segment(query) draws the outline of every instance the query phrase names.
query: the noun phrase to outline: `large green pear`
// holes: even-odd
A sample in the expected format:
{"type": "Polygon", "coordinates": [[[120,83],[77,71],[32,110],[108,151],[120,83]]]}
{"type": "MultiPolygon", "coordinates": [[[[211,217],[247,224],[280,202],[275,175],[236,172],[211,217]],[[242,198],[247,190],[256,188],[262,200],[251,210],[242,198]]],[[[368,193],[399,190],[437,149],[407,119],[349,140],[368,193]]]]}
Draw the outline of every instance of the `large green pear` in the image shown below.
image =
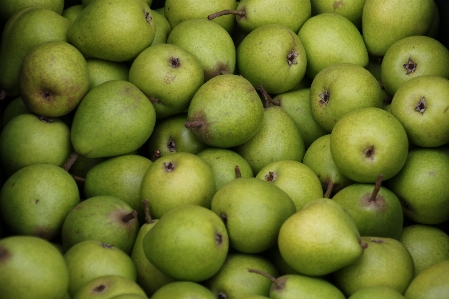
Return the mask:
{"type": "Polygon", "coordinates": [[[81,53],[89,57],[98,58],[114,61],[129,61],[133,59],[143,50],[151,45],[155,35],[155,25],[150,8],[143,0],[134,1],[122,0],[96,0],[86,6],[72,24],[67,33],[69,42],[79,49],[81,53]]]}
{"type": "Polygon", "coordinates": [[[2,299],[23,298],[48,299],[61,299],[66,294],[69,280],[67,268],[63,256],[53,244],[41,238],[30,236],[15,235],[0,239],[0,291],[2,299]]]}
{"type": "Polygon", "coordinates": [[[412,280],[406,290],[404,294],[405,298],[410,299],[424,299],[428,298],[437,299],[445,299],[449,291],[449,259],[446,259],[435,264],[423,271],[412,280]]]}
{"type": "Polygon", "coordinates": [[[118,80],[111,80],[103,83],[90,90],[83,99],[77,109],[73,118],[71,130],[71,139],[75,152],[85,157],[92,158],[115,156],[129,153],[139,148],[147,141],[153,130],[156,119],[156,114],[153,106],[144,94],[134,85],[128,81],[118,80]]]}
{"type": "Polygon", "coordinates": [[[172,28],[166,17],[163,14],[156,10],[152,10],[152,14],[156,29],[155,30],[155,35],[151,45],[153,45],[161,43],[166,43],[168,36],[171,31],[172,28]]]}
{"type": "Polygon", "coordinates": [[[65,1],[63,0],[4,0],[0,2],[0,22],[4,23],[17,12],[23,9],[28,7],[37,6],[54,11],[55,13],[60,14],[63,12],[65,1]]]}
{"type": "Polygon", "coordinates": [[[0,74],[0,89],[6,92],[7,96],[19,96],[18,77],[22,61],[28,51],[38,44],[47,41],[68,41],[67,34],[71,22],[52,10],[35,6],[22,9],[16,13],[7,21],[3,29],[0,45],[0,65],[2,66],[0,74]]]}
{"type": "Polygon", "coordinates": [[[186,298],[205,299],[212,299],[216,298],[212,292],[204,286],[198,283],[189,281],[176,281],[163,286],[155,292],[151,298],[154,299],[164,299],[168,298],[173,299],[182,299],[186,298]]]}

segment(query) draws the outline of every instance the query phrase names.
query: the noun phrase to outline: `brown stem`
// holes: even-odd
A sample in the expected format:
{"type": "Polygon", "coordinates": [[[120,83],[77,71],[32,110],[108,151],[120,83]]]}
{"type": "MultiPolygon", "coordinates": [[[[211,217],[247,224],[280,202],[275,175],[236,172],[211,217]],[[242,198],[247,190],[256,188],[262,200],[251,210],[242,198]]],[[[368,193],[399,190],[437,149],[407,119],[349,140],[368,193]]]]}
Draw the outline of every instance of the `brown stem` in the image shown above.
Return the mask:
{"type": "Polygon", "coordinates": [[[74,152],[70,155],[70,156],[66,162],[63,167],[64,170],[69,171],[73,164],[75,163],[79,156],[78,153],[74,152]]]}
{"type": "Polygon", "coordinates": [[[150,214],[149,209],[148,199],[146,199],[142,201],[144,213],[146,223],[148,224],[152,223],[152,219],[150,214]]]}
{"type": "Polygon", "coordinates": [[[381,187],[383,179],[383,175],[381,174],[379,174],[377,180],[376,180],[374,189],[369,200],[369,202],[373,202],[376,201],[376,198],[381,187]]]}
{"type": "Polygon", "coordinates": [[[326,191],[323,197],[326,198],[330,198],[331,195],[334,188],[334,184],[333,181],[329,181],[327,187],[326,191]]]}
{"type": "Polygon", "coordinates": [[[0,101],[4,100],[6,98],[7,94],[5,90],[0,90],[0,101]]]}
{"type": "Polygon", "coordinates": [[[241,178],[241,173],[240,169],[238,165],[236,165],[235,168],[236,177],[239,178],[241,178]]]}
{"type": "Polygon", "coordinates": [[[284,287],[271,275],[270,274],[260,270],[249,268],[246,269],[251,273],[255,273],[263,276],[269,279],[275,284],[276,288],[281,289],[284,287]]]}
{"type": "Polygon", "coordinates": [[[136,210],[132,210],[131,212],[123,216],[122,219],[123,222],[127,222],[137,217],[137,212],[136,210]]]}
{"type": "Polygon", "coordinates": [[[72,175],[72,176],[75,180],[77,182],[83,183],[87,180],[84,178],[80,177],[73,174],[72,175]]]}
{"type": "Polygon", "coordinates": [[[201,128],[204,124],[204,122],[202,121],[190,121],[185,123],[185,127],[189,129],[192,128],[201,128]]]}
{"type": "Polygon", "coordinates": [[[152,156],[151,159],[152,163],[153,162],[160,158],[162,155],[160,151],[161,150],[155,150],[155,151],[152,156]]]}
{"type": "Polygon", "coordinates": [[[207,17],[208,20],[212,20],[218,17],[225,15],[233,14],[238,16],[242,17],[246,15],[246,11],[244,10],[225,10],[221,11],[211,14],[207,17]]]}

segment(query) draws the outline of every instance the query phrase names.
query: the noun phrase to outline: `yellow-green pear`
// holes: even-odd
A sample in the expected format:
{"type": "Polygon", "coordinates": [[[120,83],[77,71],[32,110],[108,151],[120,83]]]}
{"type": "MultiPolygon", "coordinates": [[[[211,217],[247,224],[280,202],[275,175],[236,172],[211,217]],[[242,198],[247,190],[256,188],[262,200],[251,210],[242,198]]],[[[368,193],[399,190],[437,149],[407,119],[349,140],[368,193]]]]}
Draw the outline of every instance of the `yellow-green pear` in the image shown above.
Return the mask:
{"type": "Polygon", "coordinates": [[[64,0],[4,0],[0,2],[0,22],[4,23],[16,13],[22,9],[29,7],[36,6],[44,8],[53,11],[58,14],[62,13],[64,8],[65,2],[64,0]]]}
{"type": "Polygon", "coordinates": [[[435,264],[431,266],[424,270],[411,281],[406,290],[404,294],[405,298],[410,299],[425,299],[429,298],[436,299],[445,299],[449,291],[449,259],[446,259],[435,264]]]}
{"type": "Polygon", "coordinates": [[[212,299],[216,298],[212,292],[203,285],[199,283],[188,281],[176,281],[167,284],[162,287],[155,292],[151,297],[153,299],[164,299],[168,298],[173,299],[182,299],[186,298],[205,299],[212,299]]]}

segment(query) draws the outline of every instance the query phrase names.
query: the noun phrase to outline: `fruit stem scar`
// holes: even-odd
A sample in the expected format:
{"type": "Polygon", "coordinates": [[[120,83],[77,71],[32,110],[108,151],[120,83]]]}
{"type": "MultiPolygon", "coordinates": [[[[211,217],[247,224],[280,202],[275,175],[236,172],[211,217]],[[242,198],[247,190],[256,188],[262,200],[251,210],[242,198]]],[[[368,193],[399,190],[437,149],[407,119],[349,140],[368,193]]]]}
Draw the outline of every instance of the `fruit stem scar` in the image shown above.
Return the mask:
{"type": "Polygon", "coordinates": [[[329,102],[330,98],[330,93],[325,88],[324,92],[319,94],[320,99],[319,102],[322,105],[323,104],[327,106],[329,102]]]}
{"type": "Polygon", "coordinates": [[[371,146],[364,151],[365,157],[369,158],[372,162],[374,160],[373,157],[375,151],[374,146],[371,146]]]}
{"type": "Polygon", "coordinates": [[[287,56],[287,62],[290,67],[293,64],[298,64],[297,60],[295,59],[300,55],[298,54],[300,53],[296,52],[292,49],[287,56]]]}
{"type": "Polygon", "coordinates": [[[420,112],[423,116],[423,114],[425,111],[427,107],[427,103],[425,97],[422,97],[415,108],[415,111],[420,112]]]}
{"type": "Polygon", "coordinates": [[[408,75],[415,72],[416,70],[417,64],[410,58],[408,58],[408,62],[404,64],[403,65],[403,66],[406,70],[406,75],[408,75]]]}
{"type": "Polygon", "coordinates": [[[41,93],[41,95],[45,100],[50,101],[51,99],[51,93],[49,91],[45,91],[41,93]]]}
{"type": "Polygon", "coordinates": [[[180,58],[171,57],[169,61],[169,66],[173,67],[174,68],[178,68],[180,65],[180,58]]]}
{"type": "Polygon", "coordinates": [[[170,172],[174,170],[175,168],[174,164],[171,162],[164,162],[165,170],[168,172],[170,172]]]}

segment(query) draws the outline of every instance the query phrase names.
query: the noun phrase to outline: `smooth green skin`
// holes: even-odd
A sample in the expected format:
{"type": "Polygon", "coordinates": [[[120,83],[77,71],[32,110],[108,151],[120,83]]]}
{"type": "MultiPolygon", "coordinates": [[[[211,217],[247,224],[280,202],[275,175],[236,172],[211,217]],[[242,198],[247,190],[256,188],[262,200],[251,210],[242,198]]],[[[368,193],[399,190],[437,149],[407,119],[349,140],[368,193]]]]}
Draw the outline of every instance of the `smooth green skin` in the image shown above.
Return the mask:
{"type": "Polygon", "coordinates": [[[373,287],[369,287],[363,288],[357,291],[348,298],[349,299],[376,299],[380,298],[389,299],[405,299],[405,297],[399,292],[389,287],[383,286],[371,286],[373,287]]]}
{"type": "Polygon", "coordinates": [[[404,227],[398,240],[406,247],[412,256],[415,267],[415,276],[417,275],[427,268],[438,262],[449,259],[449,235],[442,230],[434,226],[428,225],[415,224],[404,227]]]}
{"type": "Polygon", "coordinates": [[[211,202],[216,190],[214,177],[211,167],[199,157],[193,154],[185,152],[180,152],[169,155],[162,156],[151,164],[143,176],[140,187],[140,200],[148,199],[149,209],[152,217],[159,219],[171,209],[187,204],[200,206],[206,208],[210,208],[211,202]]]}
{"type": "Polygon", "coordinates": [[[229,235],[230,245],[233,249],[243,253],[259,253],[276,246],[279,229],[284,221],[296,212],[296,208],[294,203],[287,193],[280,188],[263,180],[256,178],[239,178],[228,183],[219,189],[215,194],[212,200],[211,206],[211,210],[221,218],[226,224],[227,231],[229,235]]]}
{"type": "Polygon", "coordinates": [[[407,158],[409,144],[407,135],[405,130],[397,118],[390,113],[380,108],[369,107],[355,110],[344,115],[336,124],[330,134],[330,151],[335,164],[343,174],[355,182],[364,183],[374,183],[380,173],[384,176],[384,180],[388,180],[397,174],[403,167],[407,158]]]}
{"type": "Polygon", "coordinates": [[[152,163],[148,158],[135,154],[131,154],[114,157],[97,164],[90,169],[85,177],[84,188],[84,194],[86,198],[101,195],[107,195],[116,197],[126,202],[132,209],[137,211],[139,223],[143,223],[144,217],[144,212],[140,196],[140,187],[144,174],[152,163]]]}
{"type": "Polygon", "coordinates": [[[208,145],[221,148],[231,148],[242,144],[254,137],[261,128],[264,121],[264,110],[262,102],[257,92],[248,80],[241,76],[232,74],[217,76],[206,82],[199,88],[192,99],[188,109],[187,120],[189,122],[198,121],[204,123],[200,128],[189,128],[199,140],[208,145]]]}
{"type": "Polygon", "coordinates": [[[204,74],[203,69],[198,59],[191,53],[187,50],[179,46],[171,44],[161,43],[147,48],[140,53],[133,62],[129,71],[129,81],[135,85],[146,95],[153,105],[158,119],[181,113],[189,108],[189,104],[195,93],[204,83],[204,74]]]}
{"type": "Polygon", "coordinates": [[[2,65],[2,70],[0,73],[0,88],[6,92],[8,96],[14,97],[19,96],[18,77],[22,61],[28,51],[41,43],[48,41],[67,41],[67,32],[72,22],[53,11],[48,9],[36,7],[29,7],[23,9],[16,13],[6,23],[3,29],[0,45],[0,65],[2,65]]]}
{"type": "Polygon", "coordinates": [[[356,26],[348,19],[340,15],[333,13],[322,13],[308,19],[300,29],[298,35],[306,51],[307,59],[307,64],[306,75],[312,79],[325,67],[335,63],[343,63],[341,62],[351,63],[365,67],[369,62],[368,53],[363,38],[356,26]]]}
{"type": "Polygon", "coordinates": [[[320,180],[310,167],[300,162],[292,160],[280,160],[268,164],[257,173],[256,178],[272,183],[287,193],[294,203],[297,211],[299,211],[306,204],[312,200],[323,197],[323,189],[320,180]]]}
{"type": "Polygon", "coordinates": [[[86,60],[79,50],[67,42],[61,41],[47,41],[36,46],[27,53],[23,59],[18,79],[20,94],[22,99],[30,110],[39,115],[50,117],[60,117],[74,111],[89,89],[89,75],[86,60]]]}
{"type": "Polygon", "coordinates": [[[89,77],[90,84],[89,89],[90,90],[104,82],[114,80],[121,80],[128,81],[129,77],[129,66],[121,62],[117,62],[94,58],[86,59],[89,77]]]}
{"type": "Polygon", "coordinates": [[[41,238],[29,236],[17,235],[0,239],[0,249],[3,253],[2,262],[0,265],[0,278],[2,282],[0,285],[0,291],[3,299],[22,298],[51,299],[62,299],[67,290],[68,282],[68,272],[62,255],[54,245],[41,238]]]}
{"type": "Polygon", "coordinates": [[[171,28],[170,24],[163,14],[162,14],[157,10],[152,10],[152,14],[156,29],[155,30],[155,35],[152,42],[151,46],[161,43],[166,43],[168,36],[171,31],[172,27],[171,28]]]}
{"type": "Polygon", "coordinates": [[[149,6],[143,1],[103,0],[93,2],[86,6],[70,27],[67,33],[69,42],[79,49],[85,56],[120,62],[132,60],[143,50],[151,45],[155,35],[155,23],[152,17],[152,12],[149,6]]]}
{"type": "Polygon", "coordinates": [[[256,174],[265,166],[275,161],[286,160],[293,160],[301,162],[305,153],[305,146],[299,131],[294,121],[288,113],[282,108],[278,106],[273,106],[265,109],[263,120],[259,130],[253,138],[241,145],[235,148],[235,151],[243,157],[250,165],[254,173],[256,174]]]}
{"type": "MultiPolygon", "coordinates": [[[[236,0],[212,0],[208,1],[186,0],[182,1],[174,0],[166,0],[164,6],[164,14],[170,25],[173,28],[182,22],[191,19],[205,19],[212,14],[224,10],[234,10],[237,6],[236,0]]],[[[236,21],[235,15],[225,15],[214,19],[213,22],[218,24],[230,33],[233,31],[236,21]]]]}
{"type": "Polygon", "coordinates": [[[336,193],[331,199],[343,206],[353,219],[361,236],[372,236],[393,238],[398,239],[402,231],[404,218],[401,204],[398,198],[395,194],[385,187],[381,186],[375,199],[371,201],[372,194],[375,188],[375,184],[358,184],[357,183],[348,186],[336,193]]]}
{"type": "Polygon", "coordinates": [[[361,243],[364,247],[361,257],[346,267],[334,272],[333,277],[334,284],[348,297],[357,291],[364,288],[378,285],[387,286],[403,294],[414,276],[414,265],[412,257],[404,245],[395,239],[365,236],[367,237],[361,237],[361,243]]]}
{"type": "Polygon", "coordinates": [[[369,107],[373,107],[382,108],[384,103],[382,90],[376,78],[366,69],[362,66],[350,63],[335,63],[324,68],[316,75],[310,87],[309,102],[311,113],[314,119],[326,132],[330,133],[338,120],[346,114],[357,109],[369,107]]]}
{"type": "Polygon", "coordinates": [[[69,279],[68,292],[70,296],[74,296],[77,291],[86,283],[95,278],[107,275],[117,275],[122,276],[131,280],[136,281],[136,267],[130,256],[121,250],[114,246],[93,240],[87,240],[76,244],[64,253],[64,259],[66,263],[69,275],[69,279]]]}
{"type": "Polygon", "coordinates": [[[363,7],[366,0],[349,0],[345,1],[325,0],[311,0],[312,11],[312,15],[315,15],[323,13],[335,13],[343,16],[351,21],[356,27],[361,29],[362,23],[362,19],[363,7]]]}
{"type": "Polygon", "coordinates": [[[236,51],[233,40],[228,32],[222,27],[216,23],[205,19],[190,19],[182,22],[172,29],[167,39],[167,43],[176,45],[187,50],[193,54],[201,64],[203,69],[205,82],[216,76],[224,74],[233,74],[236,66],[236,51]]]}
{"type": "Polygon", "coordinates": [[[311,113],[309,97],[310,97],[310,88],[307,87],[297,90],[290,91],[276,95],[273,99],[275,101],[279,101],[281,106],[293,119],[298,128],[306,149],[318,138],[328,133],[322,128],[317,123],[313,118],[311,113]]]}
{"type": "Polygon", "coordinates": [[[330,150],[330,134],[326,134],[316,139],[307,149],[302,162],[311,169],[313,170],[320,180],[322,185],[323,190],[327,191],[330,187],[331,189],[329,196],[331,196],[343,188],[355,182],[342,174],[334,162],[330,150]]]}
{"type": "Polygon", "coordinates": [[[449,260],[445,260],[437,263],[431,266],[423,271],[411,281],[404,294],[405,298],[410,299],[423,299],[427,298],[442,299],[446,298],[449,291],[449,260]]]}
{"type": "Polygon", "coordinates": [[[200,206],[192,205],[185,205],[173,209],[162,216],[154,226],[148,231],[143,240],[143,247],[145,255],[152,264],[166,274],[177,280],[185,280],[195,282],[200,282],[210,278],[218,272],[225,261],[229,247],[229,240],[225,225],[219,217],[209,209],[200,206]]]}
{"type": "Polygon", "coordinates": [[[152,299],[165,299],[169,298],[174,299],[183,299],[187,298],[204,299],[214,299],[216,298],[212,292],[202,285],[198,283],[187,281],[176,281],[163,286],[153,294],[152,299]]]}
{"type": "Polygon", "coordinates": [[[0,159],[2,166],[2,170],[7,177],[16,171],[26,166],[34,164],[47,163],[59,166],[63,166],[70,155],[72,149],[70,139],[70,130],[68,126],[58,118],[53,118],[51,122],[42,121],[35,114],[23,113],[10,120],[4,127],[0,134],[0,159]]]}
{"type": "Polygon", "coordinates": [[[149,157],[153,156],[156,150],[159,150],[162,156],[178,152],[186,152],[196,154],[208,147],[197,138],[192,131],[185,127],[185,123],[187,120],[187,113],[181,113],[181,114],[170,116],[158,122],[148,140],[148,153],[149,157]]]}
{"type": "Polygon", "coordinates": [[[404,37],[416,35],[426,35],[431,27],[435,13],[434,1],[430,0],[413,0],[408,2],[407,5],[396,1],[382,0],[366,0],[362,14],[362,34],[368,51],[371,56],[383,57],[391,45],[404,37]]]}
{"type": "Polygon", "coordinates": [[[264,296],[268,297],[271,284],[272,284],[271,280],[259,274],[249,272],[248,269],[253,269],[265,272],[274,277],[278,277],[278,271],[274,265],[267,259],[261,255],[255,254],[247,254],[238,252],[228,253],[227,258],[219,272],[210,279],[205,282],[205,286],[215,294],[216,298],[221,298],[219,297],[231,299],[242,298],[246,298],[246,296],[264,296]]]}
{"type": "Polygon", "coordinates": [[[76,110],[73,120],[71,130],[71,139],[74,149],[78,154],[88,158],[96,158],[117,156],[131,152],[140,148],[146,141],[153,131],[156,119],[156,114],[152,104],[148,100],[146,96],[134,85],[128,81],[118,80],[113,80],[102,83],[87,93],[76,110]]]}
{"type": "Polygon", "coordinates": [[[31,112],[27,107],[22,100],[20,96],[12,99],[3,110],[1,120],[2,129],[11,119],[20,114],[31,113],[31,112]]]}
{"type": "Polygon", "coordinates": [[[278,277],[271,287],[270,292],[270,299],[291,299],[300,298],[319,299],[323,298],[344,299],[346,298],[340,290],[331,283],[321,278],[313,277],[297,274],[291,274],[278,277]],[[282,285],[280,289],[277,284],[282,285]]]}
{"type": "Polygon", "coordinates": [[[99,196],[91,197],[82,201],[68,213],[64,221],[61,232],[63,249],[66,251],[76,244],[86,240],[94,240],[106,243],[114,246],[124,251],[125,253],[130,254],[139,230],[139,224],[136,217],[126,222],[121,219],[132,212],[132,208],[122,200],[111,196],[99,196]]]}
{"type": "Polygon", "coordinates": [[[256,89],[260,85],[265,89],[268,94],[276,94],[286,92],[292,89],[300,83],[304,76],[306,71],[307,61],[306,53],[303,45],[297,34],[286,26],[275,24],[267,24],[252,31],[241,41],[237,49],[237,65],[239,73],[245,78],[250,81],[256,89]],[[294,53],[298,57],[289,57],[294,53]]]}
{"type": "Polygon", "coordinates": [[[239,177],[237,174],[237,167],[241,177],[254,177],[253,172],[248,162],[241,156],[235,152],[229,149],[217,148],[206,148],[198,153],[197,156],[204,160],[211,168],[214,176],[216,188],[217,191],[223,186],[227,183],[239,177]]]}
{"type": "Polygon", "coordinates": [[[281,255],[288,264],[301,274],[311,276],[322,276],[333,272],[354,263],[362,254],[363,250],[360,244],[360,235],[354,222],[348,213],[344,211],[343,207],[337,203],[327,198],[323,198],[313,200],[285,221],[280,228],[278,240],[278,244],[281,255]]]}
{"type": "Polygon", "coordinates": [[[431,75],[440,76],[449,80],[449,69],[445,66],[449,64],[449,50],[440,42],[436,39],[426,36],[411,36],[400,39],[390,46],[386,52],[381,64],[381,80],[385,89],[389,95],[393,97],[400,86],[409,80],[424,75],[431,75]],[[404,66],[410,59],[417,64],[415,72],[408,73],[404,66]]]}
{"type": "Polygon", "coordinates": [[[77,4],[66,8],[62,11],[61,15],[69,20],[73,23],[75,20],[79,15],[84,8],[85,7],[81,4],[77,4]]]}
{"type": "Polygon", "coordinates": [[[449,155],[445,149],[431,148],[417,148],[409,151],[408,157],[406,163],[399,173],[387,182],[387,187],[398,196],[402,203],[405,217],[417,223],[424,224],[436,224],[446,222],[449,218],[449,212],[446,208],[449,200],[449,191],[447,187],[447,178],[449,174],[449,155]]]}
{"type": "Polygon", "coordinates": [[[403,83],[396,92],[391,103],[391,113],[401,122],[407,133],[410,143],[422,147],[437,147],[449,143],[449,119],[446,112],[449,106],[449,100],[447,97],[449,90],[449,79],[435,75],[423,75],[409,80],[403,83]],[[425,107],[422,113],[416,110],[422,108],[422,98],[425,98],[425,107]]]}
{"type": "Polygon", "coordinates": [[[78,290],[72,298],[73,299],[111,299],[116,297],[120,295],[139,295],[138,299],[139,298],[147,298],[145,293],[141,287],[134,281],[128,278],[122,276],[114,275],[107,275],[98,277],[91,280],[78,289],[78,290]]]}
{"type": "Polygon", "coordinates": [[[0,22],[6,23],[9,18],[10,18],[19,11],[23,9],[28,7],[37,6],[53,11],[58,14],[60,14],[63,12],[64,4],[64,0],[5,0],[0,2],[0,22]]]}
{"type": "Polygon", "coordinates": [[[70,211],[80,202],[80,198],[78,188],[71,175],[60,167],[52,164],[34,164],[23,168],[14,173],[6,180],[1,189],[0,196],[0,215],[5,224],[10,230],[14,234],[36,236],[48,240],[52,239],[60,233],[65,218],[70,211]]]}
{"type": "Polygon", "coordinates": [[[146,234],[155,224],[159,220],[155,219],[150,222],[145,222],[141,227],[134,243],[133,249],[130,256],[135,265],[137,278],[137,282],[142,288],[148,296],[152,296],[158,289],[167,284],[171,282],[175,281],[175,279],[167,275],[154,266],[146,257],[143,247],[143,239],[146,234]]]}
{"type": "Polygon", "coordinates": [[[235,17],[239,26],[247,32],[250,32],[266,24],[277,24],[285,26],[292,30],[293,32],[297,33],[306,20],[311,16],[311,3],[307,0],[295,0],[283,1],[281,6],[278,1],[268,0],[263,1],[255,0],[243,0],[238,2],[237,10],[246,12],[244,17],[238,16],[235,17]]]}

